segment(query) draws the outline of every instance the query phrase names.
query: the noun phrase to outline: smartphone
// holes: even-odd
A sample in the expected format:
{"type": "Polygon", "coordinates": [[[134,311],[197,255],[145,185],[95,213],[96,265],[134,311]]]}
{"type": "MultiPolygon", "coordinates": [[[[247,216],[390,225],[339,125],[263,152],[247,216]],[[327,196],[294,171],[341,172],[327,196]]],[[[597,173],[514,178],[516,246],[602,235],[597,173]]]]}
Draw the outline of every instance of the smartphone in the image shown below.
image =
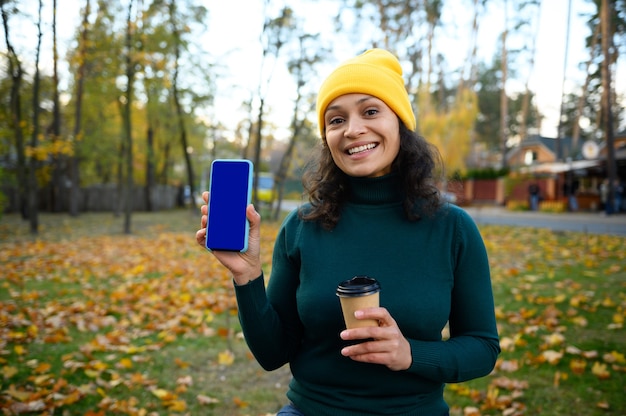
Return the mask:
{"type": "Polygon", "coordinates": [[[246,209],[251,201],[253,178],[253,165],[251,161],[243,159],[216,159],[211,166],[210,175],[206,248],[212,251],[220,250],[246,252],[248,245],[249,223],[246,217],[246,209]]]}

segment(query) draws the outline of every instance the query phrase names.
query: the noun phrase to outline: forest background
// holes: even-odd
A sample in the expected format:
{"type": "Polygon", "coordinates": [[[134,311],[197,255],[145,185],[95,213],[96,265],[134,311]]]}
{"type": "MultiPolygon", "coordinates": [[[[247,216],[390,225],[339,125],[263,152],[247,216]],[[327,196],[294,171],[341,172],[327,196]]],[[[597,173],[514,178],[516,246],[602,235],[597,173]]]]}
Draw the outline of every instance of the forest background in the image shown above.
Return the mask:
{"type": "MultiPolygon", "coordinates": [[[[383,47],[396,53],[402,61],[408,90],[418,117],[418,130],[441,150],[448,174],[466,175],[477,169],[505,168],[503,155],[527,136],[541,133],[546,115],[539,110],[537,96],[542,92],[530,88],[537,47],[538,22],[544,7],[539,0],[240,2],[240,15],[255,16],[256,26],[234,13],[226,23],[234,30],[206,40],[212,7],[196,0],[1,0],[4,35],[0,90],[0,177],[6,199],[14,195],[25,218],[30,218],[31,231],[37,233],[37,211],[66,212],[76,216],[84,208],[81,193],[87,186],[109,186],[115,195],[115,212],[125,214],[124,231],[131,233],[131,214],[139,199],[147,210],[158,209],[162,186],[186,189],[191,196],[206,188],[208,168],[215,158],[244,157],[254,161],[258,171],[273,171],[281,200],[286,179],[298,177],[312,147],[320,142],[314,120],[315,93],[320,81],[336,63],[370,47],[383,47]],[[223,45],[232,41],[233,33],[257,34],[256,54],[236,68],[225,65],[223,45]],[[238,119],[221,115],[219,105],[225,97],[240,97],[238,119]],[[225,85],[222,80],[242,65],[247,67],[247,85],[225,85]],[[64,55],[59,55],[59,22],[73,35],[64,55]],[[470,17],[462,24],[444,19],[451,7],[470,17]],[[68,5],[80,9],[74,24],[58,18],[68,13],[68,5]],[[463,43],[437,42],[452,31],[463,43]],[[494,34],[491,44],[479,36],[484,30],[494,34]],[[500,22],[493,19],[493,9],[501,9],[500,22]],[[279,107],[274,99],[289,91],[279,107]],[[483,49],[494,51],[486,58],[483,49]]],[[[607,131],[624,129],[624,94],[615,86],[622,82],[626,2],[621,0],[578,0],[568,3],[567,14],[549,17],[567,24],[567,33],[554,33],[555,54],[566,54],[570,45],[555,40],[568,37],[571,18],[583,19],[588,33],[578,30],[572,36],[585,39],[584,78],[566,87],[565,67],[562,82],[558,129],[553,135],[601,143],[607,140],[607,131]]]]}

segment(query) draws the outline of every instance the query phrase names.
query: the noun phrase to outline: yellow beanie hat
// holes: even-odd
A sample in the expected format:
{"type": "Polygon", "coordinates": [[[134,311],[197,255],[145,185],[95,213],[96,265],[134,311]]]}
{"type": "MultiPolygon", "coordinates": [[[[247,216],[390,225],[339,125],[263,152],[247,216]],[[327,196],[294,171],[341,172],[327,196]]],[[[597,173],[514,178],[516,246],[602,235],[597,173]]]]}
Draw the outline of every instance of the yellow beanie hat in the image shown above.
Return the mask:
{"type": "Polygon", "coordinates": [[[328,77],[323,83],[318,93],[316,109],[318,118],[318,125],[322,138],[325,131],[324,114],[329,104],[338,97],[350,93],[359,93],[371,95],[381,100],[391,108],[402,121],[408,129],[414,131],[416,127],[416,121],[404,83],[401,66],[397,58],[387,50],[371,49],[356,57],[348,60],[339,65],[328,77]]]}

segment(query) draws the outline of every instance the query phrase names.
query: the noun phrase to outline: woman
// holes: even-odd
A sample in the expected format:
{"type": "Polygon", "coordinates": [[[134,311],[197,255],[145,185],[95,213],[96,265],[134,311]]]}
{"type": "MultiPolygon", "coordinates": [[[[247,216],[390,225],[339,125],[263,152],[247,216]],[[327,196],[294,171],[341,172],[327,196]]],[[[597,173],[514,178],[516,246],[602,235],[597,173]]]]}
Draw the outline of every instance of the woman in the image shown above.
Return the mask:
{"type": "MultiPolygon", "coordinates": [[[[448,415],[448,407],[443,398],[444,383],[464,381],[491,373],[500,350],[495,320],[488,259],[480,234],[471,218],[461,209],[443,202],[435,186],[436,151],[415,133],[416,123],[397,58],[385,50],[373,49],[340,65],[322,84],[316,104],[322,143],[317,160],[303,178],[310,202],[286,217],[275,243],[271,274],[266,291],[259,256],[259,215],[251,204],[246,212],[250,223],[249,250],[245,253],[213,252],[217,259],[232,272],[242,328],[251,351],[264,368],[271,371],[289,362],[293,376],[287,395],[290,401],[277,415],[448,415]],[[381,286],[380,307],[355,311],[355,319],[374,319],[380,324],[376,327],[345,329],[340,303],[335,293],[337,284],[359,274],[376,278],[381,286]],[[450,339],[442,340],[441,332],[449,321],[450,339]]],[[[201,228],[195,236],[199,244],[205,244],[206,206],[202,207],[201,228]]]]}

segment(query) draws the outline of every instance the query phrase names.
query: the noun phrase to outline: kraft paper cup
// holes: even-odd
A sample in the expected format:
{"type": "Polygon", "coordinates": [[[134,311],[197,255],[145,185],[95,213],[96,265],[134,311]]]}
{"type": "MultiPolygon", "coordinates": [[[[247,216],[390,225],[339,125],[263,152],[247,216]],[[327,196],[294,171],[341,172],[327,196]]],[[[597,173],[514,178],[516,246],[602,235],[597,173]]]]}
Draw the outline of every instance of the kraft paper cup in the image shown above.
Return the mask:
{"type": "Polygon", "coordinates": [[[379,306],[379,300],[380,284],[373,278],[365,276],[356,276],[351,279],[341,282],[336,289],[336,294],[340,299],[344,320],[347,328],[349,329],[361,327],[378,326],[377,320],[367,319],[363,319],[359,320],[354,317],[354,311],[361,309],[379,306]]]}

